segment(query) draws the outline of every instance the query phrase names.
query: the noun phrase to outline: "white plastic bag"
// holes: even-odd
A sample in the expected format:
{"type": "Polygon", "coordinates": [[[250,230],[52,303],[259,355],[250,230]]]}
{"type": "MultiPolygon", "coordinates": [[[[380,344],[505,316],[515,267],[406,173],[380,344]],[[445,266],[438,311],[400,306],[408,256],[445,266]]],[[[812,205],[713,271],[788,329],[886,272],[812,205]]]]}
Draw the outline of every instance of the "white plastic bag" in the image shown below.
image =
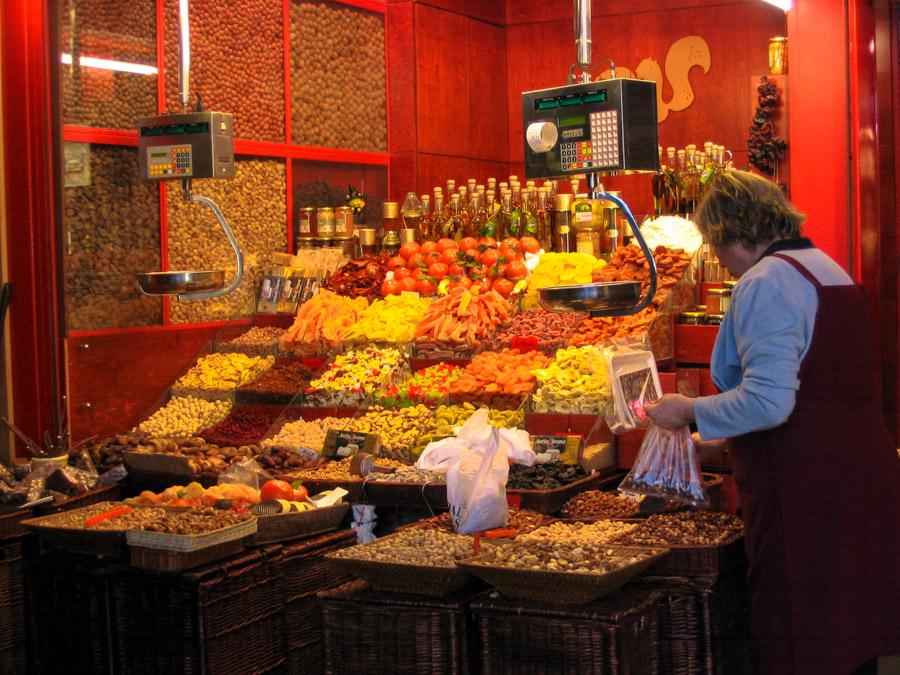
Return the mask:
{"type": "Polygon", "coordinates": [[[429,443],[416,462],[416,468],[422,470],[428,470],[446,473],[458,460],[460,453],[468,447],[454,436],[429,443]]]}
{"type": "Polygon", "coordinates": [[[508,463],[505,452],[500,448],[500,434],[498,429],[490,426],[487,438],[470,439],[466,448],[460,453],[458,461],[447,474],[447,492],[451,515],[455,530],[463,535],[506,526],[508,517],[508,508],[505,489],[508,476],[508,463]]]}

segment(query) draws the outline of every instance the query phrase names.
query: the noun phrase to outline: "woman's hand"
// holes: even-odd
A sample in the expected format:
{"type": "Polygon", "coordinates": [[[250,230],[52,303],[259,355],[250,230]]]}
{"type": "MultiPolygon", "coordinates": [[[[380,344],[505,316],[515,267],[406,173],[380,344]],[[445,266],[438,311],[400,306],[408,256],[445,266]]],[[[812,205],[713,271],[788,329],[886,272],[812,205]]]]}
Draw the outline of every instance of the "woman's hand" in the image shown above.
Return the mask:
{"type": "Polygon", "coordinates": [[[717,439],[705,440],[701,438],[698,432],[694,432],[691,437],[694,444],[694,448],[698,455],[701,464],[705,465],[724,466],[728,464],[727,456],[728,450],[728,444],[727,439],[717,439]]]}
{"type": "Polygon", "coordinates": [[[647,405],[645,409],[652,421],[659,426],[674,431],[695,422],[694,400],[679,394],[667,394],[657,401],[647,405]]]}

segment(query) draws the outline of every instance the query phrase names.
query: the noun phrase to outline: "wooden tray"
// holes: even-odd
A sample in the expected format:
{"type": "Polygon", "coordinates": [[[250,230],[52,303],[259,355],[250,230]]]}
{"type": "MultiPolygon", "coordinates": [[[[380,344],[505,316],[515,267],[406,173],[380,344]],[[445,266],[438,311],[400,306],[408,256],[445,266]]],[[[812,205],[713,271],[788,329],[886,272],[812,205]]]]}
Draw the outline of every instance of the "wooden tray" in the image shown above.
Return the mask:
{"type": "Polygon", "coordinates": [[[437,483],[420,483],[367,480],[362,483],[361,490],[361,501],[369,504],[415,508],[429,508],[433,510],[445,510],[449,508],[447,497],[447,487],[445,482],[437,483]]]}
{"type": "Polygon", "coordinates": [[[571,497],[580,492],[597,488],[604,476],[600,473],[594,472],[583,478],[558,488],[543,490],[527,490],[507,489],[507,495],[518,496],[520,508],[533,510],[548,515],[558,512],[571,497]]]}
{"type": "Polygon", "coordinates": [[[126,532],[126,540],[129,546],[164,550],[185,553],[192,552],[236,540],[240,540],[255,533],[257,529],[257,520],[254,516],[247,521],[201,534],[187,535],[131,530],[126,532]]]}
{"type": "Polygon", "coordinates": [[[42,517],[22,521],[22,526],[39,537],[42,544],[50,548],[58,548],[73,552],[91,555],[117,556],[126,553],[125,530],[100,530],[58,525],[61,521],[70,519],[80,512],[85,512],[85,517],[122,505],[122,502],[102,502],[90,506],[42,517]]]}
{"type": "Polygon", "coordinates": [[[173,551],[135,546],[130,547],[131,555],[131,565],[136,568],[160,572],[177,572],[217,561],[241,553],[244,549],[243,540],[237,539],[218,544],[194,551],[188,552],[173,551]]]}
{"type": "MultiPolygon", "coordinates": [[[[668,549],[653,549],[655,553],[642,560],[604,574],[577,573],[571,572],[518,569],[482,564],[476,558],[459,562],[458,566],[486,581],[507,597],[547,602],[581,604],[589,602],[617,590],[631,579],[650,567],[668,553],[668,549]]],[[[620,549],[647,551],[648,549],[637,547],[609,547],[620,549]]]]}
{"type": "Polygon", "coordinates": [[[173,480],[173,485],[181,481],[191,482],[199,475],[190,467],[188,457],[184,456],[165,453],[149,453],[126,451],[123,455],[123,461],[129,473],[146,474],[157,476],[166,476],[173,480]]]}
{"type": "Polygon", "coordinates": [[[284,542],[330,531],[337,529],[350,508],[348,502],[331,506],[308,511],[261,516],[257,517],[258,528],[254,534],[246,540],[249,545],[257,546],[267,544],[284,542]]]}

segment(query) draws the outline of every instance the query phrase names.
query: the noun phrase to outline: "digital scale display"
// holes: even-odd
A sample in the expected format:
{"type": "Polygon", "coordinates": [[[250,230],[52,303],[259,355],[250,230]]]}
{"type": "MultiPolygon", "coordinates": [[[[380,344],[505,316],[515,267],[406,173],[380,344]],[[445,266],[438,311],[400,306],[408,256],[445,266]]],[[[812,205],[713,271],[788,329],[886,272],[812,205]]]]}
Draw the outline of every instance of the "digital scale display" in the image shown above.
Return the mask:
{"type": "Polygon", "coordinates": [[[209,123],[205,122],[193,123],[164,125],[141,127],[140,132],[141,136],[146,137],[176,135],[203,134],[209,132],[209,123]]]}
{"type": "Polygon", "coordinates": [[[539,111],[587,104],[602,103],[607,101],[607,91],[605,88],[576,94],[570,94],[562,96],[553,96],[535,100],[535,110],[539,111]]]}

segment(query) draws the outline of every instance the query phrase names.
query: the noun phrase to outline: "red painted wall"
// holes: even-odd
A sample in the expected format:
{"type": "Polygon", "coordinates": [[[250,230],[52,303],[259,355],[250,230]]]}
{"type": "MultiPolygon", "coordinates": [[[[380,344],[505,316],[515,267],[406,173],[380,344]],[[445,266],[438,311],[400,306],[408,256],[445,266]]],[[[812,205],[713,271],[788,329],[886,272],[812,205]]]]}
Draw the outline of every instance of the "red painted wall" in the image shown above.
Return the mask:
{"type": "Polygon", "coordinates": [[[790,113],[791,140],[790,159],[792,201],[807,215],[805,230],[821,248],[854,274],[859,272],[851,268],[851,245],[849,221],[849,150],[848,137],[849,107],[848,102],[847,19],[844,3],[831,0],[796,0],[794,9],[788,13],[790,113]]]}

